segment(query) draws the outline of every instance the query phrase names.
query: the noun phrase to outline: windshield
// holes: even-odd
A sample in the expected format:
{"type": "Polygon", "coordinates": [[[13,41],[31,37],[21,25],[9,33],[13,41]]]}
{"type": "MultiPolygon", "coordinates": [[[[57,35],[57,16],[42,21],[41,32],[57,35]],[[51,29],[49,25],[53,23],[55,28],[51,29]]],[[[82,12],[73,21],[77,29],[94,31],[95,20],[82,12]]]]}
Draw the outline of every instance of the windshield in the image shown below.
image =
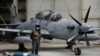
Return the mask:
{"type": "Polygon", "coordinates": [[[44,20],[57,21],[61,19],[62,19],[62,18],[61,14],[57,13],[52,12],[54,11],[48,10],[44,10],[46,11],[41,11],[36,14],[36,19],[44,20]]]}

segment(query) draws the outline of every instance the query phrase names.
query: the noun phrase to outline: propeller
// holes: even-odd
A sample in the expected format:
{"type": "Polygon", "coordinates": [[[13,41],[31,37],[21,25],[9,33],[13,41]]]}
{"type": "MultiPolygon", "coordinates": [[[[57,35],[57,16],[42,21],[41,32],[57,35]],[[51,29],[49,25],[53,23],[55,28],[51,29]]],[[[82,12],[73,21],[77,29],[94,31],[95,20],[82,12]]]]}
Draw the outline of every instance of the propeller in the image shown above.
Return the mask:
{"type": "MultiPolygon", "coordinates": [[[[89,27],[88,26],[83,26],[84,24],[81,23],[73,17],[71,14],[68,15],[79,25],[80,28],[79,28],[79,30],[78,30],[78,35],[85,34],[86,44],[87,44],[87,46],[90,46],[89,40],[89,41],[87,36],[88,33],[92,33],[93,31],[86,31],[86,32],[82,32],[82,28],[86,28],[86,30],[89,30],[89,27]],[[80,33],[82,33],[80,34],[80,33]],[[82,27],[83,26],[83,27],[82,27]]],[[[84,23],[87,23],[88,20],[88,16],[89,16],[90,10],[91,9],[91,6],[90,5],[85,17],[84,23]]]]}
{"type": "MultiPolygon", "coordinates": [[[[89,6],[89,8],[86,14],[85,18],[84,23],[87,23],[89,14],[90,12],[91,6],[89,6]]],[[[87,46],[91,46],[90,45],[86,32],[85,34],[86,42],[87,46]]]]}
{"type": "Polygon", "coordinates": [[[84,33],[90,34],[95,33],[92,29],[91,31],[83,32],[84,33]]]}
{"type": "Polygon", "coordinates": [[[85,17],[84,23],[87,23],[88,17],[90,12],[91,6],[89,6],[89,8],[85,17]]]}
{"type": "Polygon", "coordinates": [[[77,20],[70,14],[69,14],[72,19],[78,24],[81,26],[82,24],[77,20]]]}
{"type": "Polygon", "coordinates": [[[87,46],[90,46],[90,44],[86,33],[85,32],[85,37],[87,46]]]}

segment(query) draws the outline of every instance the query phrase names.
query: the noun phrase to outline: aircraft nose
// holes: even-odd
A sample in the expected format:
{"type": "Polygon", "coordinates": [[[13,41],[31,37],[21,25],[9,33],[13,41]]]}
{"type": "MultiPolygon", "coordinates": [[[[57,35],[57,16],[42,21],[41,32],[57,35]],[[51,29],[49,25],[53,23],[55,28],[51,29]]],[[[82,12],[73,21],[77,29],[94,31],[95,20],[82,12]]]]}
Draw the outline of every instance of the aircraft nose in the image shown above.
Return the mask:
{"type": "Polygon", "coordinates": [[[85,23],[84,22],[80,28],[82,32],[83,31],[84,32],[89,30],[90,28],[91,27],[87,24],[85,23]]]}

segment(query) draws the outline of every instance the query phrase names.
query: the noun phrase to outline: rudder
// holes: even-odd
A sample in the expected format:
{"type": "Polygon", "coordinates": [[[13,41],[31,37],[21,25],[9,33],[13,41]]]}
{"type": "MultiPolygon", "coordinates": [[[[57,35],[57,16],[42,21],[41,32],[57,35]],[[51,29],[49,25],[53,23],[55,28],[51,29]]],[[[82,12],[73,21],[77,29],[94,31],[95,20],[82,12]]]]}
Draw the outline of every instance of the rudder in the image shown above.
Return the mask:
{"type": "Polygon", "coordinates": [[[16,8],[14,4],[12,4],[11,7],[10,11],[11,13],[11,24],[20,24],[22,22],[18,19],[17,14],[16,8]]]}

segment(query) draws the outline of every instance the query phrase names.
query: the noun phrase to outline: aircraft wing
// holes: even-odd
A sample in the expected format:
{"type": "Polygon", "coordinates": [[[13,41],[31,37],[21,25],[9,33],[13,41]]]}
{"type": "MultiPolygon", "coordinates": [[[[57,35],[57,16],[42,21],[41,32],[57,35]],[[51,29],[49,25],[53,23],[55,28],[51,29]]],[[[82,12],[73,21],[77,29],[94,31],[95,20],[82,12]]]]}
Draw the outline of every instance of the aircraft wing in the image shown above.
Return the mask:
{"type": "Polygon", "coordinates": [[[100,30],[100,28],[90,28],[89,31],[95,31],[100,30]]]}
{"type": "MultiPolygon", "coordinates": [[[[26,30],[14,29],[10,29],[4,28],[0,28],[0,31],[3,32],[12,32],[21,33],[25,33],[29,34],[33,31],[31,30],[26,30]]],[[[49,35],[49,32],[47,30],[43,29],[40,30],[40,31],[42,35],[49,35]]]]}
{"type": "Polygon", "coordinates": [[[50,34],[47,30],[43,29],[41,29],[40,32],[42,35],[50,35],[50,34]]]}
{"type": "Polygon", "coordinates": [[[0,24],[0,26],[18,26],[18,24],[0,24]]]}

